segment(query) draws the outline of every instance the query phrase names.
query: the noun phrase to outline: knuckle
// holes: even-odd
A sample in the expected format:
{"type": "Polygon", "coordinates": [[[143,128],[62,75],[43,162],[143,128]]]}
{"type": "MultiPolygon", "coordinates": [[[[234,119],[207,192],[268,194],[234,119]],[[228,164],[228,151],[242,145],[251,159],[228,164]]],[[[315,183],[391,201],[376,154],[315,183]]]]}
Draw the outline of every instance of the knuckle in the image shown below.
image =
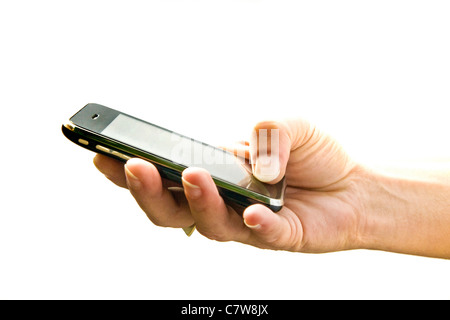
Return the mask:
{"type": "Polygon", "coordinates": [[[148,214],[147,215],[148,217],[154,225],[161,227],[168,227],[169,225],[167,223],[166,219],[162,218],[163,217],[158,217],[152,216],[148,214]]]}
{"type": "Polygon", "coordinates": [[[214,230],[205,229],[197,226],[197,228],[198,232],[207,238],[211,240],[219,241],[223,242],[225,241],[229,241],[229,238],[226,233],[220,231],[214,230]]]}

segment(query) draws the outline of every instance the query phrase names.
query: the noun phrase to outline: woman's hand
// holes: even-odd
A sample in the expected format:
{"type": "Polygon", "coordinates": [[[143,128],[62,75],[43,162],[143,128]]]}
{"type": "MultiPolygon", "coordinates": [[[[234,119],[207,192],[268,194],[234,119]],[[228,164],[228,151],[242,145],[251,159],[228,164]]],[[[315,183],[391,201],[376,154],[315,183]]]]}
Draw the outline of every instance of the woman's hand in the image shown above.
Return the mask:
{"type": "Polygon", "coordinates": [[[187,228],[195,224],[199,232],[208,238],[220,241],[236,241],[263,248],[304,252],[325,252],[359,248],[364,249],[374,249],[446,258],[450,258],[450,174],[447,170],[431,180],[388,176],[354,163],[335,140],[303,119],[280,122],[268,121],[257,124],[249,142],[244,142],[227,149],[251,160],[254,176],[267,183],[276,183],[285,176],[287,183],[284,207],[275,213],[263,205],[256,204],[248,207],[240,215],[222,199],[209,173],[205,169],[191,167],[182,172],[183,188],[176,188],[173,183],[162,180],[154,165],[141,159],[131,159],[125,165],[108,157],[97,155],[94,161],[97,168],[116,184],[129,189],[137,202],[153,223],[164,227],[187,228]]]}
{"type": "Polygon", "coordinates": [[[182,178],[184,191],[170,188],[170,183],[163,181],[155,167],[150,163],[140,159],[130,159],[123,169],[122,163],[98,154],[94,161],[98,169],[117,185],[128,188],[140,206],[152,222],[159,226],[185,228],[195,224],[200,233],[211,239],[222,241],[234,240],[263,248],[313,252],[341,250],[355,247],[358,236],[360,206],[355,188],[357,168],[338,144],[330,137],[324,134],[304,120],[292,120],[284,122],[262,122],[255,126],[255,130],[249,143],[243,143],[230,150],[251,157],[255,176],[269,183],[276,183],[286,174],[287,184],[284,207],[276,214],[263,205],[252,205],[244,210],[242,217],[223,201],[208,171],[198,168],[189,168],[183,171],[182,178]],[[262,145],[260,132],[268,132],[267,139],[271,137],[270,132],[277,132],[279,142],[277,155],[271,153],[270,158],[278,160],[269,165],[258,148],[262,145]]]}

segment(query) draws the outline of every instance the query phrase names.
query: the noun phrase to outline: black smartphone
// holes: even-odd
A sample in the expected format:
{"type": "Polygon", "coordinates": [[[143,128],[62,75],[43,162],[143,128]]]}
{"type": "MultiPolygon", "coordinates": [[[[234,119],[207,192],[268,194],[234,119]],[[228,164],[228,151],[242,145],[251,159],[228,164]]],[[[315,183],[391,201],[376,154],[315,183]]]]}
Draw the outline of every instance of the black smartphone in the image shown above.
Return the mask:
{"type": "Polygon", "coordinates": [[[121,112],[98,104],[90,103],[85,106],[74,115],[62,127],[62,131],[67,138],[78,145],[95,152],[100,153],[125,162],[129,159],[135,157],[141,158],[154,164],[163,178],[178,182],[181,186],[181,172],[186,168],[192,166],[201,167],[209,171],[221,195],[227,203],[241,209],[256,203],[262,204],[275,211],[279,211],[283,206],[286,183],[284,178],[276,184],[267,184],[258,180],[253,176],[250,164],[244,159],[224,150],[185,136],[121,112]]]}

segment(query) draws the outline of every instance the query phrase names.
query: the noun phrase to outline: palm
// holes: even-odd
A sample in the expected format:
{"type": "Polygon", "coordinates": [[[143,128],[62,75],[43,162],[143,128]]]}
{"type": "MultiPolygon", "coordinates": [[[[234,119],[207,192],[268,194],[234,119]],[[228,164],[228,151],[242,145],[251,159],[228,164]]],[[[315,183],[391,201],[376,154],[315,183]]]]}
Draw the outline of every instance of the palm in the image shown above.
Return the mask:
{"type": "Polygon", "coordinates": [[[288,222],[288,228],[279,239],[270,244],[264,243],[255,243],[259,246],[295,251],[314,252],[332,251],[346,248],[348,235],[355,234],[356,223],[355,210],[357,202],[352,191],[352,176],[355,166],[340,146],[328,136],[317,133],[305,144],[291,151],[286,170],[287,185],[285,196],[285,206],[277,213],[288,222]]]}
{"type": "Polygon", "coordinates": [[[342,229],[348,228],[353,218],[354,211],[351,203],[346,202],[344,194],[338,196],[332,192],[308,190],[294,187],[288,187],[286,196],[285,207],[278,213],[290,221],[291,231],[287,233],[285,239],[280,239],[280,245],[286,249],[294,251],[314,252],[321,251],[334,251],[345,247],[345,239],[342,238],[342,229]]]}

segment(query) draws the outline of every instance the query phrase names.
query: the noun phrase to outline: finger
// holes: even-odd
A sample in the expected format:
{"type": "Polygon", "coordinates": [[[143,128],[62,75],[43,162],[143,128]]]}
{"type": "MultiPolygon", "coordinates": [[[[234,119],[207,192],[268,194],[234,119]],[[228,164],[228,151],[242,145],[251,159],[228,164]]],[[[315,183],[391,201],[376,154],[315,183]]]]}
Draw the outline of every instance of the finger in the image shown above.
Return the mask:
{"type": "Polygon", "coordinates": [[[110,180],[117,185],[123,188],[127,188],[127,184],[125,175],[124,170],[124,163],[110,157],[98,154],[93,159],[94,164],[98,170],[102,173],[110,180]]]}
{"type": "Polygon", "coordinates": [[[184,196],[176,196],[177,193],[172,193],[164,187],[159,173],[154,165],[141,159],[135,158],[128,160],[125,166],[126,177],[127,183],[131,193],[134,197],[139,205],[153,223],[159,226],[172,227],[177,227],[181,228],[191,226],[194,221],[190,213],[188,204],[184,196]]]}
{"type": "Polygon", "coordinates": [[[197,230],[202,234],[211,239],[222,241],[234,240],[239,241],[249,235],[249,230],[244,225],[241,217],[230,207],[226,205],[219,193],[215,184],[210,175],[206,170],[199,168],[189,168],[183,171],[182,178],[186,197],[188,201],[191,212],[196,224],[197,230]]]}
{"type": "MultiPolygon", "coordinates": [[[[120,187],[128,188],[123,162],[107,156],[100,154],[96,154],[93,160],[94,164],[100,172],[104,174],[108,179],[120,187]]],[[[181,184],[167,179],[162,178],[163,187],[167,188],[174,187],[181,187],[181,184]]]]}
{"type": "Polygon", "coordinates": [[[291,149],[291,139],[289,133],[289,128],[284,123],[273,121],[265,121],[259,123],[255,126],[251,136],[250,145],[250,154],[253,173],[257,179],[264,182],[271,183],[278,183],[284,176],[291,149]]]}
{"type": "Polygon", "coordinates": [[[249,240],[250,244],[265,248],[289,248],[294,251],[298,249],[299,244],[302,238],[302,229],[298,222],[298,219],[290,219],[289,217],[292,212],[285,208],[285,214],[275,213],[268,208],[260,204],[256,204],[248,207],[244,212],[243,215],[245,225],[250,229],[252,234],[249,240]]]}

